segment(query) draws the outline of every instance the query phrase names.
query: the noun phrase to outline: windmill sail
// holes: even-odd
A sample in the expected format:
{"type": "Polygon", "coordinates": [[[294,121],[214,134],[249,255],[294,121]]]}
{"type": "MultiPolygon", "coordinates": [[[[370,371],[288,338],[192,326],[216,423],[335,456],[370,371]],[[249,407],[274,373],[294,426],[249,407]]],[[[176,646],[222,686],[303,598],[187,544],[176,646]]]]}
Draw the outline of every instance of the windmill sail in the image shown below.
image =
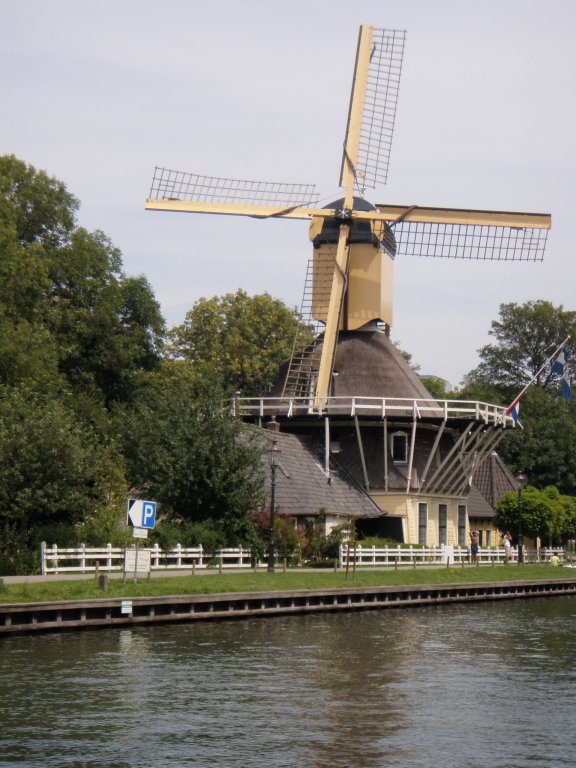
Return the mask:
{"type": "Polygon", "coordinates": [[[551,218],[548,214],[543,214],[438,208],[410,207],[377,205],[379,212],[388,216],[388,224],[394,235],[397,255],[402,255],[501,261],[539,261],[543,259],[551,218]]]}
{"type": "MultiPolygon", "coordinates": [[[[361,113],[359,139],[356,157],[354,163],[357,191],[363,195],[365,188],[374,188],[378,183],[386,184],[391,150],[406,34],[404,30],[389,30],[366,27],[362,27],[360,33],[346,133],[345,148],[354,125],[355,118],[353,108],[354,100],[359,88],[363,88],[363,108],[361,113]],[[364,79],[361,75],[361,46],[362,36],[370,33],[368,70],[364,79]]],[[[346,154],[343,159],[339,185],[344,186],[344,175],[347,159],[346,154]]]]}

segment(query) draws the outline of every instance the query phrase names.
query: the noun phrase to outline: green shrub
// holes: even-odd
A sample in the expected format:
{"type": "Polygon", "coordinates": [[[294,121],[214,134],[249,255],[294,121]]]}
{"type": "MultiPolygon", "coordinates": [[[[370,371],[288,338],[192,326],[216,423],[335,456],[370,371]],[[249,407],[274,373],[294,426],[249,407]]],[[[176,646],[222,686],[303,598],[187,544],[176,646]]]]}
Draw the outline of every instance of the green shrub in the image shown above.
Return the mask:
{"type": "Polygon", "coordinates": [[[358,539],[357,543],[363,547],[371,547],[373,546],[377,548],[405,546],[403,543],[396,540],[378,537],[376,536],[366,536],[368,537],[358,539]]]}
{"type": "Polygon", "coordinates": [[[40,558],[39,551],[28,550],[23,552],[16,552],[10,555],[0,552],[0,576],[23,575],[35,575],[40,573],[40,558]]]}

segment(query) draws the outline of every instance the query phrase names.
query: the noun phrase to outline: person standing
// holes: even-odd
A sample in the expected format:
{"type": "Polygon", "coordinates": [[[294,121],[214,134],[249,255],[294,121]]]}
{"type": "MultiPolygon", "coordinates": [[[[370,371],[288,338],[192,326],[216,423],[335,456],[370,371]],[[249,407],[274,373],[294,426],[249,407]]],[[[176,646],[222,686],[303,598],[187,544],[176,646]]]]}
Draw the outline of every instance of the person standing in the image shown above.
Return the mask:
{"type": "Polygon", "coordinates": [[[505,554],[505,563],[506,565],[510,562],[511,558],[511,542],[512,538],[510,533],[508,530],[503,536],[503,543],[505,554]]]}
{"type": "Polygon", "coordinates": [[[469,533],[471,542],[470,548],[471,556],[471,564],[478,564],[479,538],[479,532],[476,530],[474,530],[469,533]]]}

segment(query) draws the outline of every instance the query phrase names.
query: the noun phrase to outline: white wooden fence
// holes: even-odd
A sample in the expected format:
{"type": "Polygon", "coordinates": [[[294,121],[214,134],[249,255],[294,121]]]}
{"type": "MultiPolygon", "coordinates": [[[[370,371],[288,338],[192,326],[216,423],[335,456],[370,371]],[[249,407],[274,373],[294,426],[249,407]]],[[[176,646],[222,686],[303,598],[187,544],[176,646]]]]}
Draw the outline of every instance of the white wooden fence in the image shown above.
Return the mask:
{"type": "MultiPolygon", "coordinates": [[[[424,548],[401,545],[394,547],[366,547],[343,544],[340,549],[339,566],[353,565],[357,567],[397,567],[433,565],[464,565],[470,562],[469,548],[450,545],[424,548]]],[[[43,542],[40,547],[41,574],[106,572],[122,571],[124,567],[125,549],[109,544],[105,547],[88,547],[81,545],[76,548],[63,548],[56,545],[49,546],[43,542]]],[[[150,548],[139,548],[150,552],[151,571],[205,569],[209,568],[230,569],[244,569],[254,567],[251,550],[240,548],[227,548],[208,553],[201,547],[183,547],[179,544],[171,550],[163,551],[156,543],[150,548]]],[[[536,550],[524,547],[524,559],[526,563],[548,562],[553,554],[557,554],[563,562],[566,556],[562,548],[543,548],[536,550]]],[[[503,564],[505,560],[504,548],[480,548],[478,559],[481,565],[503,564]]],[[[256,568],[264,568],[267,564],[265,559],[256,563],[256,568]]],[[[512,558],[517,561],[517,551],[513,548],[512,558]]]]}
{"type": "MultiPolygon", "coordinates": [[[[359,544],[353,545],[343,544],[340,549],[340,565],[351,564],[362,567],[371,566],[386,566],[431,565],[438,564],[447,565],[456,564],[463,565],[471,561],[469,548],[451,545],[427,547],[414,547],[410,545],[399,545],[395,547],[363,547],[359,544]]],[[[525,563],[548,563],[552,555],[557,554],[563,562],[566,555],[563,548],[550,548],[530,549],[523,547],[523,558],[525,563]]],[[[479,564],[490,565],[505,563],[505,547],[479,548],[478,557],[479,564]]],[[[517,548],[512,548],[512,561],[517,561],[518,557],[517,548]]]]}
{"type": "MultiPolygon", "coordinates": [[[[110,544],[104,547],[88,547],[81,545],[76,548],[63,548],[56,545],[49,546],[42,542],[40,546],[40,565],[42,574],[104,572],[122,571],[124,567],[125,549],[121,547],[114,547],[110,544]]],[[[151,571],[172,570],[185,570],[213,568],[249,568],[253,566],[251,550],[240,548],[227,548],[208,553],[201,547],[183,547],[179,544],[171,550],[164,551],[156,544],[150,547],[140,547],[140,552],[145,550],[150,552],[151,571]]],[[[267,563],[259,562],[256,567],[263,567],[267,563]]]]}

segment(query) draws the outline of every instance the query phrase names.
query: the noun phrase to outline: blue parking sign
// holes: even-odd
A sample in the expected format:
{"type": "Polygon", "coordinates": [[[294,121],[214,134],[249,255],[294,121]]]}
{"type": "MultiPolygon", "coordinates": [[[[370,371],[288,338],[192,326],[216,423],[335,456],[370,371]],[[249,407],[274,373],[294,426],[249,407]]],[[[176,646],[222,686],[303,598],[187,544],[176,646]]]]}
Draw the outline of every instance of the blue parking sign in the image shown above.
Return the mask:
{"type": "Polygon", "coordinates": [[[142,518],[142,528],[153,529],[155,525],[156,506],[156,502],[148,501],[143,501],[142,518]]]}

